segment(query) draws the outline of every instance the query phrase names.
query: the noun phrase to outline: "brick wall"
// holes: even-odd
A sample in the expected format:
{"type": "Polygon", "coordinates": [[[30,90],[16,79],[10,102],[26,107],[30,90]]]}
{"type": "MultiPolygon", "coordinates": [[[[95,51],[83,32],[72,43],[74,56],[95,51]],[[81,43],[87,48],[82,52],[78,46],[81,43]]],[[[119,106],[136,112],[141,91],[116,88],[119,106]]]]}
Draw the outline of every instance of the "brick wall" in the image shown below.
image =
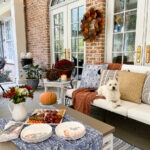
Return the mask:
{"type": "MultiPolygon", "coordinates": [[[[103,29],[103,33],[99,36],[95,42],[90,43],[86,43],[86,64],[96,64],[96,62],[104,62],[104,52],[105,38],[105,34],[104,30],[106,29],[103,29]]],[[[92,7],[94,7],[96,9],[101,9],[104,13],[105,14],[105,12],[106,0],[86,0],[86,10],[87,10],[92,7]]],[[[105,17],[105,16],[104,14],[104,19],[105,17]]]]}
{"type": "Polygon", "coordinates": [[[49,1],[51,0],[25,0],[25,9],[26,27],[27,46],[27,51],[32,52],[33,56],[34,63],[36,64],[39,62],[43,62],[43,65],[47,67],[51,66],[50,65],[50,45],[49,26],[49,1]]]}

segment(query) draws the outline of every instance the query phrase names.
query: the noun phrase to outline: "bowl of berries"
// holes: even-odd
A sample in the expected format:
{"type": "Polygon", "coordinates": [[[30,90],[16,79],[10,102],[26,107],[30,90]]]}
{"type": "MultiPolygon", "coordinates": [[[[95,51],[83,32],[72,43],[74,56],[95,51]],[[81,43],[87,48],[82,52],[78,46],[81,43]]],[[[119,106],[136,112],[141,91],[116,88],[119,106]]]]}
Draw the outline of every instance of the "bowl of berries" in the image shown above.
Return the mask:
{"type": "Polygon", "coordinates": [[[61,123],[63,119],[64,113],[65,115],[65,111],[64,109],[58,110],[59,109],[55,110],[41,109],[36,109],[30,117],[29,115],[29,117],[25,123],[26,124],[34,124],[41,123],[46,124],[44,123],[52,125],[57,125],[61,123]]]}

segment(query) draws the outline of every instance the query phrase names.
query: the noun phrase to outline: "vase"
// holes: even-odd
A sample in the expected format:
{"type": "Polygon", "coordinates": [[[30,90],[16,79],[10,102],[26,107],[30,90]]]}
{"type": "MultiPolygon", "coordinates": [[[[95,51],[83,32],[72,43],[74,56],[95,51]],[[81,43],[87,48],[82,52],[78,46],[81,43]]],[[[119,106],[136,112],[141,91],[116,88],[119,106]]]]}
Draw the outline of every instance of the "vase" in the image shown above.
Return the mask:
{"type": "Polygon", "coordinates": [[[24,105],[24,103],[20,103],[18,104],[14,104],[14,108],[12,109],[8,103],[9,112],[10,111],[12,115],[12,118],[16,121],[24,121],[26,119],[27,115],[27,111],[24,105]]]}
{"type": "Polygon", "coordinates": [[[29,86],[30,86],[34,89],[37,89],[39,83],[39,79],[26,79],[25,83],[29,86]]]}

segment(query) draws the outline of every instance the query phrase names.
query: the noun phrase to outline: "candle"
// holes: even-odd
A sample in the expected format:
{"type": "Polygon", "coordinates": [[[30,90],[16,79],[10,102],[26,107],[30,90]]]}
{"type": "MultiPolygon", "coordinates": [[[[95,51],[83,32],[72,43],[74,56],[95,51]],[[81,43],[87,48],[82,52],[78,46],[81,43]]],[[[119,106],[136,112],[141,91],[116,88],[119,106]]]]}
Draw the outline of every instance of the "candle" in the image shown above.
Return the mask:
{"type": "Polygon", "coordinates": [[[141,51],[141,46],[138,46],[137,51],[137,63],[140,63],[140,59],[141,51]]]}
{"type": "Polygon", "coordinates": [[[150,61],[150,46],[147,46],[147,50],[146,54],[147,52],[146,57],[146,63],[149,63],[150,61]]]}
{"type": "Polygon", "coordinates": [[[67,79],[67,75],[61,75],[61,81],[66,81],[67,79]]]}

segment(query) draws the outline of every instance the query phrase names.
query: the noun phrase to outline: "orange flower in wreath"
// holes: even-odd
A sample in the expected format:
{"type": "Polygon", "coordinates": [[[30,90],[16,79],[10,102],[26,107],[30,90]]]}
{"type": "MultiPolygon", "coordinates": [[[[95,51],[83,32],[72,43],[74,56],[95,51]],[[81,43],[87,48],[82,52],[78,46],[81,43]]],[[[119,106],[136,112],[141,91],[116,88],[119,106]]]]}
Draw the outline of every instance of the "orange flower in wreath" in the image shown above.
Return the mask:
{"type": "Polygon", "coordinates": [[[90,16],[87,20],[90,22],[92,19],[90,16]]]}
{"type": "Polygon", "coordinates": [[[84,30],[85,33],[88,33],[88,29],[86,27],[84,30]]]}

